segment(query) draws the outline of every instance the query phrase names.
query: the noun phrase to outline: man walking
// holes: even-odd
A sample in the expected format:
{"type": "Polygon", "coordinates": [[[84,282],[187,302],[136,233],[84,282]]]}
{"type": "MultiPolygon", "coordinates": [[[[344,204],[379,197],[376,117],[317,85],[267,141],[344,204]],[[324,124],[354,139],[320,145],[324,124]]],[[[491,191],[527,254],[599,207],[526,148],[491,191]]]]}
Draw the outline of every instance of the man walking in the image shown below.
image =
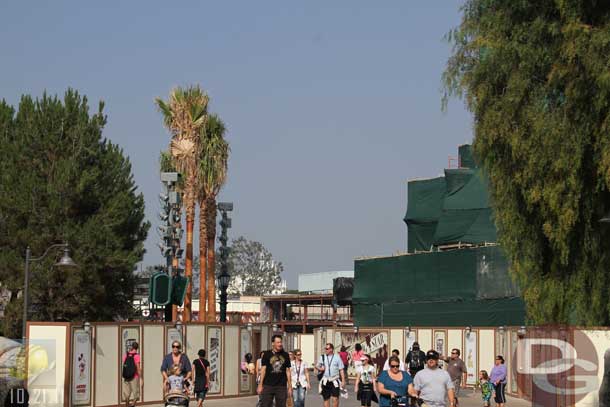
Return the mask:
{"type": "Polygon", "coordinates": [[[419,393],[419,398],[425,403],[421,406],[436,407],[455,407],[454,385],[448,373],[438,367],[439,354],[434,350],[429,350],[426,355],[426,368],[420,371],[415,375],[414,382],[414,390],[419,393]],[[447,397],[449,401],[447,405],[447,397]]]}
{"type": "Polygon", "coordinates": [[[426,361],[426,354],[421,350],[418,342],[414,342],[412,348],[408,353],[405,360],[406,366],[411,376],[415,377],[416,373],[424,369],[426,361]]]}
{"type": "Polygon", "coordinates": [[[130,347],[129,351],[123,356],[123,364],[122,375],[123,379],[122,386],[122,395],[126,407],[135,406],[140,394],[141,361],[138,352],[139,346],[137,342],[133,342],[130,347]]]}
{"type": "Polygon", "coordinates": [[[272,407],[275,399],[275,407],[286,407],[286,402],[287,398],[292,398],[291,374],[290,369],[291,365],[288,353],[283,350],[282,339],[282,335],[272,335],[272,350],[264,352],[261,363],[260,382],[257,388],[257,392],[261,397],[261,407],[272,407]]]}
{"type": "Polygon", "coordinates": [[[466,366],[464,362],[460,357],[460,349],[454,348],[451,352],[451,357],[442,357],[442,361],[443,360],[448,363],[447,370],[452,381],[454,385],[455,401],[456,407],[459,403],[458,399],[460,391],[462,380],[466,381],[467,370],[466,366]]]}
{"type": "Polygon", "coordinates": [[[339,356],[334,354],[334,345],[331,343],[327,343],[325,347],[325,353],[320,358],[316,367],[316,370],[323,375],[319,385],[319,389],[324,401],[324,407],[330,407],[330,400],[332,397],[332,407],[339,407],[339,398],[341,389],[345,388],[346,381],[343,362],[339,356]]]}
{"type": "MultiPolygon", "coordinates": [[[[388,371],[390,370],[389,359],[391,358],[388,358],[385,362],[383,368],[384,371],[388,371]]],[[[393,349],[392,352],[391,356],[395,356],[399,358],[400,360],[400,353],[398,349],[393,349]]],[[[399,370],[401,371],[405,371],[405,365],[402,360],[400,363],[399,370]]]]}

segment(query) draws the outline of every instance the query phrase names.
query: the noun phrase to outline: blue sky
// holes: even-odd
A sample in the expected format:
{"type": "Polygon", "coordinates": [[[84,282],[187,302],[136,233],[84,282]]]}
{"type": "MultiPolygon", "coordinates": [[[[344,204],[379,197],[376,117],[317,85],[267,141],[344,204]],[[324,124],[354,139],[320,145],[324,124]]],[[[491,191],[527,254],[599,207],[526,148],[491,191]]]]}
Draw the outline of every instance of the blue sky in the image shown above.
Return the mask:
{"type": "MultiPolygon", "coordinates": [[[[441,75],[451,49],[442,36],[460,22],[459,1],[310,1],[304,2],[268,1],[198,2],[129,1],[96,3],[75,1],[3,3],[0,7],[0,97],[16,105],[21,94],[63,93],[70,86],[89,96],[92,108],[103,98],[109,120],[104,135],[122,146],[132,161],[135,178],[146,199],[148,217],[156,226],[157,196],[161,189],[158,176],[158,153],[167,147],[169,136],[154,105],[154,97],[166,97],[173,86],[200,83],[211,96],[210,110],[219,114],[227,124],[232,151],[228,182],[219,199],[235,202],[232,235],[261,241],[284,266],[289,285],[296,288],[297,274],[352,269],[354,257],[388,255],[406,249],[406,227],[402,221],[406,208],[406,179],[437,176],[447,164],[448,155],[457,155],[457,146],[472,140],[471,117],[459,100],[451,103],[447,113],[441,111],[441,75]]],[[[160,263],[156,232],[150,232],[144,264],[160,263]]]]}

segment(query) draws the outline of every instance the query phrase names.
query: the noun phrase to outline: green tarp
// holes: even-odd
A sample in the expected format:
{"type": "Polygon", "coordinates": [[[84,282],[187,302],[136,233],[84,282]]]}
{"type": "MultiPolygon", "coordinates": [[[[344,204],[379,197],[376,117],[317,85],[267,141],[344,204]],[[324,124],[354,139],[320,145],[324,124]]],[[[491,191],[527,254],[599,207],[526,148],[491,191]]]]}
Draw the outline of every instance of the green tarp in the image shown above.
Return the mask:
{"type": "Polygon", "coordinates": [[[355,275],[353,300],[356,323],[361,326],[378,326],[382,313],[384,325],[444,325],[451,326],[478,325],[492,325],[499,321],[506,325],[523,321],[525,314],[519,291],[508,275],[508,264],[498,245],[438,252],[414,254],[361,260],[355,261],[355,275]]]}
{"type": "Polygon", "coordinates": [[[461,168],[477,168],[477,166],[473,155],[472,146],[468,144],[466,144],[458,147],[459,160],[459,164],[461,168]]]}
{"type": "Polygon", "coordinates": [[[428,250],[431,248],[438,221],[441,214],[443,199],[446,190],[445,177],[439,177],[431,179],[410,181],[408,185],[408,199],[409,205],[404,220],[408,227],[408,243],[410,252],[428,250]]]}
{"type": "MultiPolygon", "coordinates": [[[[480,168],[445,169],[445,176],[427,180],[416,180],[408,182],[408,208],[404,220],[408,226],[408,252],[431,250],[432,247],[459,243],[470,244],[492,243],[497,241],[497,237],[493,217],[493,212],[489,205],[487,180],[480,168]]],[[[471,157],[466,154],[470,146],[460,146],[460,153],[468,163],[473,162],[471,157]]]]}

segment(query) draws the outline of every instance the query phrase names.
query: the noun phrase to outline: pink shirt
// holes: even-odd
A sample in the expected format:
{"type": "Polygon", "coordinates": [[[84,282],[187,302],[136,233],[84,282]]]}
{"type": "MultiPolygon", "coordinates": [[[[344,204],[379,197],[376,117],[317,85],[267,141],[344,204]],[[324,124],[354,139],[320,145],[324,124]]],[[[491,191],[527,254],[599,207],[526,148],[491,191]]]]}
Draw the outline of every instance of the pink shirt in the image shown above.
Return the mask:
{"type": "MultiPolygon", "coordinates": [[[[136,366],[140,366],[140,355],[136,352],[131,351],[129,353],[134,355],[134,361],[136,365],[136,366]]],[[[127,355],[124,355],[123,358],[123,364],[124,364],[127,357],[127,355]]],[[[139,377],[138,373],[136,372],[134,379],[139,377]]]]}

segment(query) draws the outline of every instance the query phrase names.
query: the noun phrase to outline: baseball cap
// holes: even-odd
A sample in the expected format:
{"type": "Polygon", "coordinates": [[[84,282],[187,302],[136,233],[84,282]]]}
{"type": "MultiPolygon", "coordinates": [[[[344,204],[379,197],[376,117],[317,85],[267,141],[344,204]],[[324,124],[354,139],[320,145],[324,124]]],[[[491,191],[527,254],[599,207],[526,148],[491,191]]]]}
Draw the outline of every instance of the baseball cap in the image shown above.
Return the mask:
{"type": "Polygon", "coordinates": [[[437,351],[433,350],[429,350],[426,354],[426,359],[428,360],[432,359],[434,360],[438,360],[439,358],[439,354],[437,351]]]}

